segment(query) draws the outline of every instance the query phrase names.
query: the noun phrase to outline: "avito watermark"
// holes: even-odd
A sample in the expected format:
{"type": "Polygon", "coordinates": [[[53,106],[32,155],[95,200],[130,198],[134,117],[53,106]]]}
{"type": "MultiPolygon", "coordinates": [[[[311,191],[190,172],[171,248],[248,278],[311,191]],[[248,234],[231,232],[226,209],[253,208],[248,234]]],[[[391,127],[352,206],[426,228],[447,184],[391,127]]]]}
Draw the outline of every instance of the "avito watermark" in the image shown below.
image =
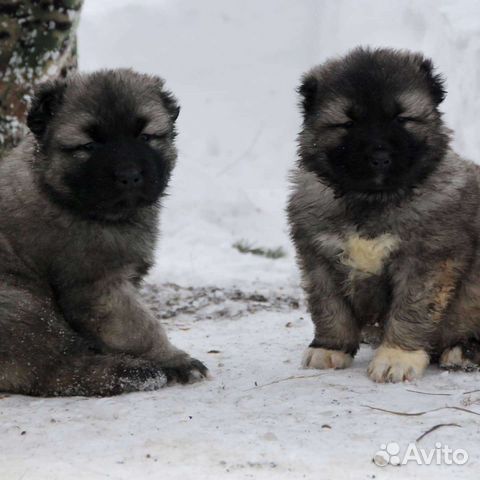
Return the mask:
{"type": "Polygon", "coordinates": [[[404,465],[411,462],[415,462],[419,465],[429,465],[433,464],[440,465],[463,465],[467,463],[469,459],[468,451],[461,449],[452,449],[447,445],[443,445],[439,442],[435,443],[435,448],[421,448],[415,443],[409,443],[404,451],[402,452],[399,444],[395,442],[390,442],[382,445],[373,458],[373,462],[378,466],[394,465],[395,466],[404,465]]]}

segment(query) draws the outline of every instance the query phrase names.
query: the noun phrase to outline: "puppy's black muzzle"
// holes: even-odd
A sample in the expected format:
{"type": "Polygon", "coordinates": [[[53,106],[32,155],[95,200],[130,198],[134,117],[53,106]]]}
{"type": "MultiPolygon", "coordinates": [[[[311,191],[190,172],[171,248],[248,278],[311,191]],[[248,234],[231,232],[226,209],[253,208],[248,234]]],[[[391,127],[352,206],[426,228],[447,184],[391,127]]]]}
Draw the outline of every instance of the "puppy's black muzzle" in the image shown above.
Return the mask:
{"type": "Polygon", "coordinates": [[[139,190],[143,186],[144,180],[143,176],[144,174],[143,170],[139,167],[133,165],[129,167],[117,168],[114,171],[114,181],[118,189],[124,191],[134,191],[139,190]]]}
{"type": "Polygon", "coordinates": [[[391,155],[388,151],[384,150],[380,150],[375,152],[371,155],[369,163],[371,167],[375,172],[380,173],[386,173],[390,168],[392,164],[392,159],[391,155]]]}
{"type": "Polygon", "coordinates": [[[154,148],[138,139],[122,139],[100,145],[85,163],[79,166],[79,169],[67,176],[67,181],[72,191],[71,199],[77,210],[81,210],[91,217],[97,217],[117,215],[133,211],[137,208],[153,204],[162,196],[168,183],[171,168],[159,149],[154,148]]]}
{"type": "Polygon", "coordinates": [[[392,164],[392,156],[390,152],[385,148],[381,147],[382,148],[378,148],[370,154],[370,159],[369,163],[371,168],[377,173],[385,173],[389,171],[392,164]]]}

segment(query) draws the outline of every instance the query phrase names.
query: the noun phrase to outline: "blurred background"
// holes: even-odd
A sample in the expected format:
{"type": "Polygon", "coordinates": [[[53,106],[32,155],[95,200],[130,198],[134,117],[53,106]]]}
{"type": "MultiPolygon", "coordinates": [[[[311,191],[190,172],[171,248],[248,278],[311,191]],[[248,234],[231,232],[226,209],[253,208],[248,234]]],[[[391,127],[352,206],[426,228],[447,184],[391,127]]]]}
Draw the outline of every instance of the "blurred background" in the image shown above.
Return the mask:
{"type": "Polygon", "coordinates": [[[191,284],[239,283],[252,281],[280,284],[296,284],[298,280],[285,222],[284,208],[288,190],[288,171],[295,162],[296,138],[300,123],[295,90],[304,71],[332,56],[343,54],[357,45],[386,46],[421,51],[430,56],[447,79],[448,97],[442,106],[448,124],[456,131],[454,145],[458,152],[476,161],[480,158],[479,113],[480,109],[480,3],[476,0],[275,0],[85,0],[78,30],[79,70],[91,70],[107,67],[130,67],[164,77],[183,107],[178,122],[179,159],[162,219],[162,235],[154,280],[191,284]],[[239,240],[260,247],[285,249],[286,257],[274,260],[240,252],[231,246],[239,240]]]}

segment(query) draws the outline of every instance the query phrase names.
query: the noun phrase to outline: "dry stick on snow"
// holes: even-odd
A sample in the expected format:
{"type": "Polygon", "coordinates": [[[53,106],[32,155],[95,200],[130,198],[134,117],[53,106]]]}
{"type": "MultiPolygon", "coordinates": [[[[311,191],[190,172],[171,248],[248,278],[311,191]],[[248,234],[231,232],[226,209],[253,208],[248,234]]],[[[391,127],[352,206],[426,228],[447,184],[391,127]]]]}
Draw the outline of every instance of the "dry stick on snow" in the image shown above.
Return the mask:
{"type": "Polygon", "coordinates": [[[280,383],[291,380],[301,379],[316,378],[326,375],[326,373],[319,373],[321,374],[313,375],[307,375],[291,376],[286,378],[280,379],[261,385],[257,385],[251,388],[245,390],[245,391],[249,391],[258,389],[266,387],[272,385],[280,383]]]}
{"type": "Polygon", "coordinates": [[[441,396],[450,396],[454,394],[450,393],[442,393],[424,392],[410,389],[406,389],[406,391],[410,392],[415,393],[426,395],[441,396]]]}
{"type": "Polygon", "coordinates": [[[455,423],[450,423],[446,424],[439,424],[434,426],[428,430],[418,437],[415,441],[418,442],[421,440],[426,436],[436,430],[443,427],[453,426],[461,428],[461,425],[459,425],[455,423]]]}
{"type": "MultiPolygon", "coordinates": [[[[442,393],[428,392],[424,392],[411,389],[406,389],[406,391],[420,394],[438,396],[451,396],[455,394],[453,393],[442,393]]],[[[480,388],[475,390],[464,392],[462,392],[461,395],[466,395],[468,394],[480,392],[480,388]]]]}
{"type": "Polygon", "coordinates": [[[418,412],[411,413],[394,411],[368,405],[361,405],[368,408],[374,410],[401,416],[420,416],[425,414],[434,412],[446,409],[451,409],[460,411],[480,416],[480,413],[467,409],[461,407],[453,406],[449,406],[441,407],[430,410],[418,412]]]}

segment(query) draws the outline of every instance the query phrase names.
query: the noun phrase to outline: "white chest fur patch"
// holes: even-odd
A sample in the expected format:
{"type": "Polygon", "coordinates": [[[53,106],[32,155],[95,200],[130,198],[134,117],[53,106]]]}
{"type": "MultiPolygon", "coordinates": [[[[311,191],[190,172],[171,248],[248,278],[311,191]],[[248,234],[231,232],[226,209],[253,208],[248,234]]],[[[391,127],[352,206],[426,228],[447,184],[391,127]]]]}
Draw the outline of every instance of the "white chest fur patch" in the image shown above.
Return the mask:
{"type": "Polygon", "coordinates": [[[340,257],[341,262],[345,265],[366,275],[375,275],[381,272],[385,260],[393,251],[397,249],[400,241],[398,237],[390,234],[383,234],[377,237],[370,239],[361,237],[357,234],[352,234],[345,240],[343,251],[340,257]]]}

